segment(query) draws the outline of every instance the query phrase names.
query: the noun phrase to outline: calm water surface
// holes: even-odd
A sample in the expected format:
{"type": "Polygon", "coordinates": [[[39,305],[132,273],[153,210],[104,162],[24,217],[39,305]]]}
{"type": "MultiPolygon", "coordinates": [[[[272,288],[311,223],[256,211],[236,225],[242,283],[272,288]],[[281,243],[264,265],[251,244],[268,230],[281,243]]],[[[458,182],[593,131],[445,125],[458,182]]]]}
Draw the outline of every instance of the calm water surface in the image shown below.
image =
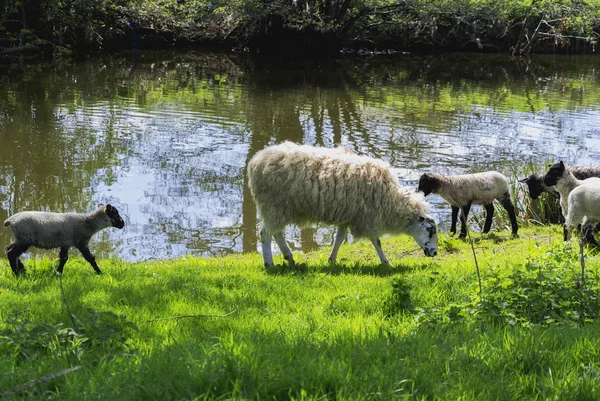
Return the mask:
{"type": "MultiPolygon", "coordinates": [[[[328,147],[341,145],[355,152],[389,160],[404,184],[411,186],[425,170],[448,174],[497,169],[511,176],[514,171],[524,171],[530,163],[541,164],[558,157],[572,164],[600,164],[600,81],[598,57],[541,57],[525,59],[504,56],[456,55],[320,61],[259,63],[227,54],[151,52],[95,59],[65,67],[28,67],[0,75],[0,221],[21,210],[92,211],[99,202],[117,205],[128,222],[125,230],[106,230],[93,239],[93,248],[103,257],[115,256],[130,261],[197,255],[216,255],[257,250],[258,215],[247,186],[244,168],[252,155],[265,146],[287,140],[328,147]]],[[[309,249],[332,242],[332,230],[326,226],[306,229],[290,228],[287,236],[297,249],[309,249]]],[[[447,227],[448,207],[433,195],[433,214],[447,227]]],[[[9,230],[0,230],[0,247],[10,242],[9,230]]]]}

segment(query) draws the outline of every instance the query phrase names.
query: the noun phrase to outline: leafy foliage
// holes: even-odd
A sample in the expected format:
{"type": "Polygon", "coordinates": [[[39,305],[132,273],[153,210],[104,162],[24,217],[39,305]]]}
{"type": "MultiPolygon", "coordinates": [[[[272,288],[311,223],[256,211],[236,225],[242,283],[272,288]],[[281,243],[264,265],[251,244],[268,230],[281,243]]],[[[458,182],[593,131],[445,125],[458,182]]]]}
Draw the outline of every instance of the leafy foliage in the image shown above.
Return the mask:
{"type": "MultiPolygon", "coordinates": [[[[595,321],[600,310],[600,285],[597,279],[586,279],[582,284],[579,270],[577,272],[578,258],[569,247],[562,244],[556,244],[541,258],[527,258],[526,262],[509,270],[503,269],[492,270],[488,277],[484,280],[483,294],[473,293],[463,302],[452,302],[440,308],[417,308],[416,318],[420,325],[428,326],[442,324],[475,324],[488,323],[496,325],[504,325],[528,327],[534,325],[546,326],[553,325],[582,325],[595,321]]],[[[410,294],[399,297],[396,288],[405,288],[395,283],[392,298],[401,300],[397,304],[398,309],[405,310],[403,302],[410,294]]]]}
{"type": "Polygon", "coordinates": [[[80,358],[86,349],[101,346],[106,349],[112,348],[117,349],[122,346],[133,331],[137,331],[137,326],[126,320],[125,316],[109,312],[98,312],[88,309],[89,316],[83,320],[77,319],[78,324],[77,328],[67,327],[62,323],[33,322],[29,319],[23,319],[12,317],[6,320],[0,330],[0,352],[7,352],[11,353],[21,360],[29,362],[36,360],[40,356],[45,354],[64,355],[73,355],[80,358]]]}

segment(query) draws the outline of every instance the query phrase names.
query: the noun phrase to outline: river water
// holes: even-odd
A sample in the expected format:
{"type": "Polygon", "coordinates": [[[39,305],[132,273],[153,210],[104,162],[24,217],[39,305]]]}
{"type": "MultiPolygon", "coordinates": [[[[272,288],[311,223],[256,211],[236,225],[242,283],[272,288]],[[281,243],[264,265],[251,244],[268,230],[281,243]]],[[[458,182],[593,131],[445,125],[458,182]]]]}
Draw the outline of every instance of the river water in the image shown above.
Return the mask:
{"type": "MultiPolygon", "coordinates": [[[[257,250],[258,216],[247,186],[245,166],[254,153],[268,145],[286,140],[327,147],[341,145],[355,152],[389,160],[404,185],[414,186],[420,174],[427,171],[450,174],[498,169],[512,180],[534,166],[561,159],[570,164],[600,164],[600,59],[596,56],[545,56],[518,59],[505,55],[464,54],[299,61],[280,60],[258,61],[234,54],[160,51],[128,53],[60,66],[26,66],[3,72],[0,78],[0,221],[22,210],[91,211],[100,203],[111,203],[120,210],[127,224],[124,230],[108,229],[94,237],[92,248],[102,257],[116,257],[131,261],[198,255],[216,255],[257,250]]],[[[293,248],[306,250],[332,243],[333,231],[327,226],[300,229],[293,226],[286,232],[293,248]]],[[[433,214],[446,229],[450,210],[439,198],[432,196],[433,214]]],[[[2,249],[12,239],[8,229],[0,230],[0,245],[2,249]]]]}

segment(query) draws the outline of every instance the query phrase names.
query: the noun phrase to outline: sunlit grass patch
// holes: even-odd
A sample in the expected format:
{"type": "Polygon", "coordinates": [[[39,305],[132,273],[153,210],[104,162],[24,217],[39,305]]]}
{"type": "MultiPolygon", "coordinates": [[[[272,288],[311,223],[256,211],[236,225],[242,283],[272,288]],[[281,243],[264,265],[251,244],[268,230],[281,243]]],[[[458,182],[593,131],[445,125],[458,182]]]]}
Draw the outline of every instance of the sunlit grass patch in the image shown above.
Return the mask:
{"type": "Polygon", "coordinates": [[[51,260],[28,261],[28,275],[16,280],[4,260],[0,262],[0,362],[5,368],[0,378],[0,392],[69,367],[81,366],[80,370],[20,390],[20,398],[82,400],[95,398],[144,399],[413,399],[418,397],[468,400],[558,398],[571,394],[596,394],[600,340],[597,318],[598,255],[589,253],[586,282],[577,284],[579,269],[576,241],[563,243],[559,227],[522,228],[520,238],[511,239],[508,231],[472,235],[482,275],[484,294],[480,294],[469,241],[444,234],[440,235],[440,252],[436,258],[426,258],[408,236],[390,237],[381,240],[393,266],[381,266],[368,240],[342,245],[337,265],[328,263],[329,248],[296,256],[300,266],[288,266],[278,254],[274,270],[266,271],[258,254],[129,263],[112,260],[101,261],[105,274],[97,277],[85,262],[70,261],[63,276],[64,300],[51,260]]]}

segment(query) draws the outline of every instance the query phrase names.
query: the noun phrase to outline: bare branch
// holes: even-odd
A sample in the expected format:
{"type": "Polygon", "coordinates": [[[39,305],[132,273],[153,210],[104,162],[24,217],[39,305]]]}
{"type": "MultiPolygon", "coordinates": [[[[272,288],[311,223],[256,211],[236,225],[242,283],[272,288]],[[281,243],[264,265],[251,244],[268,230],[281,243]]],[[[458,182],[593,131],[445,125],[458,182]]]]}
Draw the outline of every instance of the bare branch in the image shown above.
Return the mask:
{"type": "Polygon", "coordinates": [[[235,309],[223,315],[207,314],[200,314],[184,315],[161,318],[147,320],[147,322],[153,322],[155,321],[170,320],[187,318],[206,317],[225,318],[237,312],[239,308],[235,304],[235,309]]]}
{"type": "Polygon", "coordinates": [[[46,383],[51,380],[58,377],[74,372],[82,368],[78,365],[73,367],[62,370],[61,371],[44,376],[38,379],[35,379],[13,388],[7,391],[0,393],[0,397],[7,397],[16,395],[19,392],[27,388],[39,383],[46,383]]]}

